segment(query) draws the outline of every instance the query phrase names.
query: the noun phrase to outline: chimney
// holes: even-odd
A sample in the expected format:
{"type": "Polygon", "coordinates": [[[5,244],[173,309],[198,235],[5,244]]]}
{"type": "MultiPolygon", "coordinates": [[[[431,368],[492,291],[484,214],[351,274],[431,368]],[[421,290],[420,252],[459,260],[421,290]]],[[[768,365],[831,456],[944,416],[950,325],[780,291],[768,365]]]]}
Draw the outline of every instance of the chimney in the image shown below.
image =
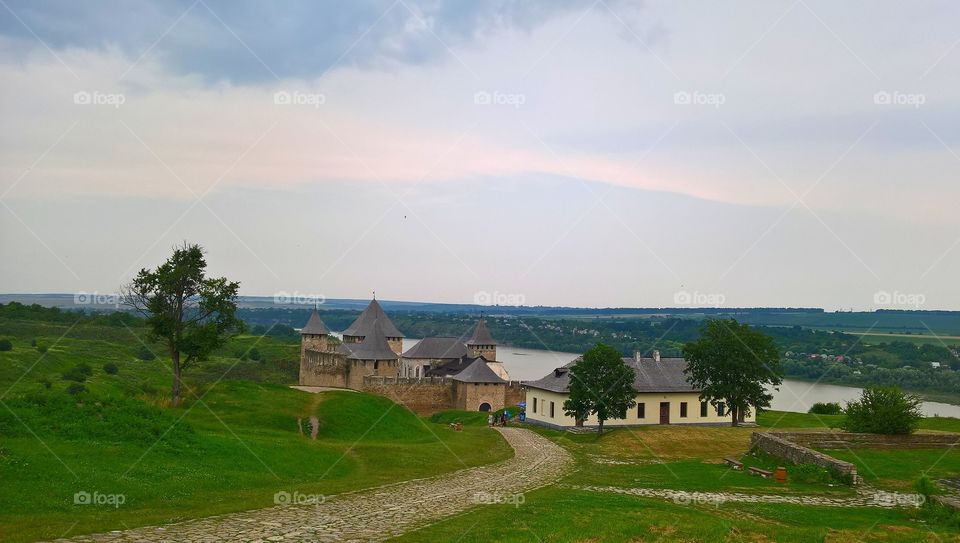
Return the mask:
{"type": "Polygon", "coordinates": [[[639,351],[635,350],[634,353],[634,359],[636,363],[640,363],[642,358],[642,353],[639,351]]]}
{"type": "Polygon", "coordinates": [[[654,362],[660,363],[661,359],[660,351],[656,350],[653,351],[653,356],[654,362]]]}

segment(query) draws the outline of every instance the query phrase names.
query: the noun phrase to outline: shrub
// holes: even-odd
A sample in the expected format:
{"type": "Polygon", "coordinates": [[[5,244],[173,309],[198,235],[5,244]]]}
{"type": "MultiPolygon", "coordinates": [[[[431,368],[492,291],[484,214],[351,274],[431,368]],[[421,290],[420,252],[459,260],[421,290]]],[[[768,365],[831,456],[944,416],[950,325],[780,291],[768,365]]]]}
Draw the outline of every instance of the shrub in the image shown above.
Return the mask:
{"type": "Polygon", "coordinates": [[[44,377],[37,380],[45,389],[49,389],[52,387],[52,383],[48,378],[44,377]]]}
{"type": "Polygon", "coordinates": [[[87,363],[80,363],[62,374],[62,379],[74,381],[81,383],[91,376],[93,372],[92,368],[87,363]]]}
{"type": "Polygon", "coordinates": [[[31,339],[30,345],[32,346],[30,347],[37,347],[37,340],[35,339],[31,339]]]}
{"type": "Polygon", "coordinates": [[[844,411],[846,417],[841,426],[845,430],[852,432],[861,432],[883,434],[908,434],[915,431],[923,417],[920,408],[921,400],[916,396],[904,393],[897,387],[870,386],[864,390],[859,400],[849,403],[844,411]]]}
{"type": "Polygon", "coordinates": [[[261,359],[261,355],[258,350],[259,349],[253,348],[249,351],[249,358],[252,360],[257,361],[261,359]]]}
{"type": "Polygon", "coordinates": [[[149,349],[145,346],[141,346],[137,351],[135,355],[139,360],[147,361],[151,361],[156,359],[156,355],[149,349]]]}
{"type": "Polygon", "coordinates": [[[86,392],[86,388],[82,383],[76,382],[78,383],[72,383],[67,389],[68,393],[75,396],[82,393],[86,392]]]}
{"type": "Polygon", "coordinates": [[[11,351],[12,349],[12,344],[10,340],[8,339],[0,339],[0,352],[5,351],[11,351]]]}
{"type": "Polygon", "coordinates": [[[843,409],[839,403],[833,402],[817,402],[812,405],[808,412],[809,414],[828,415],[837,415],[842,414],[843,409]]]}
{"type": "Polygon", "coordinates": [[[914,488],[916,492],[925,497],[928,503],[930,497],[939,493],[939,490],[936,485],[927,475],[923,475],[914,482],[914,488]]]}
{"type": "Polygon", "coordinates": [[[35,346],[36,350],[42,354],[47,352],[48,350],[48,346],[44,344],[38,342],[35,346]]]}
{"type": "Polygon", "coordinates": [[[119,372],[119,368],[116,363],[112,362],[107,362],[103,367],[104,372],[111,375],[115,375],[119,372]]]}

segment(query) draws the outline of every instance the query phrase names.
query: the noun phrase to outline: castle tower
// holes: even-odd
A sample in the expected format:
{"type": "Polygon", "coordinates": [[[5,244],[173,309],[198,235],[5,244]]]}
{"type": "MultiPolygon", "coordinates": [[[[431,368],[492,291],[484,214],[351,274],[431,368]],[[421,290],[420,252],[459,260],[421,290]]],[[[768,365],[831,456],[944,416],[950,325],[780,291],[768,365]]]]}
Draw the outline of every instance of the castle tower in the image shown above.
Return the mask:
{"type": "Polygon", "coordinates": [[[496,347],[497,343],[493,338],[486,326],[482,316],[478,321],[470,338],[466,343],[468,354],[471,357],[483,356],[487,361],[496,362],[496,347]]]}
{"type": "Polygon", "coordinates": [[[372,335],[376,327],[380,327],[392,351],[399,357],[402,353],[402,340],[404,336],[394,325],[375,298],[360,315],[343,333],[343,344],[361,343],[367,336],[372,335]]]}
{"type": "Polygon", "coordinates": [[[301,330],[301,359],[302,361],[306,350],[322,351],[324,352],[328,350],[328,337],[330,332],[326,325],[322,321],[316,308],[314,308],[307,322],[301,330]]]}

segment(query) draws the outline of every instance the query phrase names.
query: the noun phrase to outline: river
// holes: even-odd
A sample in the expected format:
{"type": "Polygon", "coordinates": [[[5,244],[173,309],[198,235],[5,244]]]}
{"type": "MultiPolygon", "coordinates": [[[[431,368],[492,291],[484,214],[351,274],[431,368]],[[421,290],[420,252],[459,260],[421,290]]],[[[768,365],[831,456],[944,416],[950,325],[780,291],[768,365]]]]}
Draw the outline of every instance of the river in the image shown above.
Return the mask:
{"type": "MultiPolygon", "coordinates": [[[[812,404],[818,402],[837,402],[843,405],[845,401],[855,400],[861,395],[861,388],[786,379],[774,394],[770,409],[797,412],[807,412],[812,404]]],[[[497,356],[513,379],[524,380],[536,380],[548,374],[555,368],[565,365],[576,358],[578,354],[526,348],[510,347],[500,345],[497,350],[497,356]]],[[[937,416],[960,417],[960,405],[924,401],[921,407],[925,416],[937,416]]],[[[418,339],[404,339],[404,352],[416,344],[418,339]]]]}

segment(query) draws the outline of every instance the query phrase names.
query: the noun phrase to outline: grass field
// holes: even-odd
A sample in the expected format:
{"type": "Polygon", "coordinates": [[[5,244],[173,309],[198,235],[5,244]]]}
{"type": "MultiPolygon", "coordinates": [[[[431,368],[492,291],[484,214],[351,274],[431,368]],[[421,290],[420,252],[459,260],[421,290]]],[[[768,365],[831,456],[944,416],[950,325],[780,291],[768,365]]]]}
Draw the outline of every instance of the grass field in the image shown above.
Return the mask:
{"type": "MultiPolygon", "coordinates": [[[[138,342],[125,330],[74,330],[63,339],[42,332],[63,333],[63,327],[18,326],[29,331],[25,338],[15,339],[13,352],[0,352],[0,541],[27,541],[162,523],[274,505],[275,492],[329,495],[506,459],[513,453],[499,435],[476,425],[455,433],[447,425],[422,418],[384,398],[354,392],[304,393],[279,384],[235,379],[254,375],[264,380],[289,380],[277,366],[229,356],[248,349],[258,338],[244,337],[233,342],[223,355],[187,373],[189,392],[182,408],[167,408],[169,374],[162,359],[146,362],[129,355],[138,342]],[[60,374],[83,361],[93,367],[93,374],[84,383],[89,392],[71,397],[60,374]],[[124,495],[121,507],[73,504],[75,492],[124,495]],[[30,338],[50,346],[44,356],[30,346],[30,338]],[[101,366],[110,360],[120,367],[116,375],[107,374],[101,366]],[[320,422],[316,439],[310,439],[310,416],[320,422]],[[39,380],[51,381],[49,390],[39,380]]],[[[266,358],[296,351],[296,346],[261,339],[256,346],[266,358]]]]}

